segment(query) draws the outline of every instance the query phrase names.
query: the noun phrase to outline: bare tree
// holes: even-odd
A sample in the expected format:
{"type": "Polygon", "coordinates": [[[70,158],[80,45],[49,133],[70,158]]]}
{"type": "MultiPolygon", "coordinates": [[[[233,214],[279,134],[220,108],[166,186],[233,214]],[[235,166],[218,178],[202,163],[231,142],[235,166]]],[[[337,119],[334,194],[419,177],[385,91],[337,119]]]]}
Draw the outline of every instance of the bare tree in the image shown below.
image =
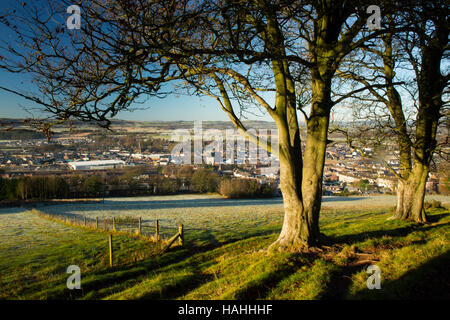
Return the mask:
{"type": "Polygon", "coordinates": [[[396,217],[421,223],[426,222],[426,215],[423,206],[427,180],[433,155],[437,150],[437,132],[439,124],[448,123],[448,104],[443,101],[449,82],[448,65],[443,64],[448,59],[449,13],[446,1],[416,1],[415,5],[386,17],[386,28],[393,30],[400,24],[408,26],[406,30],[386,33],[369,45],[360,48],[359,57],[359,68],[353,63],[339,74],[343,77],[358,82],[370,92],[371,96],[359,96],[359,99],[369,102],[364,111],[358,113],[364,115],[365,122],[370,122],[374,140],[385,143],[385,138],[395,136],[399,152],[399,170],[390,169],[398,179],[396,217]],[[383,104],[385,108],[379,108],[379,103],[383,104]]]}
{"type": "Polygon", "coordinates": [[[285,216],[281,234],[271,249],[305,250],[318,245],[320,237],[319,226],[323,173],[331,108],[352,94],[347,93],[333,101],[332,87],[336,72],[345,57],[368,40],[382,34],[382,30],[369,30],[366,25],[368,15],[367,8],[374,1],[334,0],[271,1],[267,0],[240,1],[156,1],[131,0],[107,1],[92,0],[83,2],[81,30],[69,31],[60,23],[52,22],[58,9],[52,2],[48,3],[50,15],[39,8],[24,11],[25,15],[9,14],[2,22],[11,25],[23,47],[19,48],[6,46],[10,59],[3,60],[2,67],[12,72],[27,72],[32,74],[38,86],[38,94],[26,94],[6,88],[41,104],[54,120],[63,122],[72,119],[93,120],[108,128],[110,119],[123,110],[128,110],[138,99],[153,96],[163,97],[177,90],[186,90],[190,93],[212,96],[243,135],[279,155],[285,216]],[[247,131],[236,109],[247,109],[254,105],[274,118],[279,134],[279,150],[271,150],[270,144],[265,144],[247,131]],[[298,114],[299,109],[305,117],[307,129],[305,150],[302,154],[298,114]],[[310,84],[301,83],[311,97],[298,97],[299,81],[310,84]],[[13,21],[24,23],[15,29],[13,21]],[[271,94],[275,97],[273,104],[268,101],[271,94]],[[175,83],[177,88],[170,87],[170,83],[175,83]]]}

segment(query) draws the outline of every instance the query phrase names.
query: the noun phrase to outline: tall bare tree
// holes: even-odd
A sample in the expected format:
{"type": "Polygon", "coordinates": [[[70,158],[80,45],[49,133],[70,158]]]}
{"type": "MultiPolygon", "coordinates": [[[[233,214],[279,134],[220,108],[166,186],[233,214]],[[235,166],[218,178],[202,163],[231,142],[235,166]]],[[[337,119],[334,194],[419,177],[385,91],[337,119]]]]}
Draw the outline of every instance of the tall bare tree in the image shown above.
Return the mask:
{"type": "Polygon", "coordinates": [[[65,26],[52,20],[67,4],[63,0],[57,8],[53,2],[48,3],[50,14],[29,4],[24,5],[22,15],[12,12],[3,19],[4,24],[9,24],[16,33],[22,47],[7,45],[2,67],[10,72],[27,72],[33,75],[38,87],[37,95],[4,88],[43,105],[53,120],[65,122],[71,119],[93,120],[108,128],[110,119],[123,110],[128,110],[142,97],[167,95],[173,92],[170,82],[192,93],[208,95],[217,99],[218,103],[242,134],[279,155],[281,178],[285,215],[282,230],[272,249],[305,250],[318,245],[320,237],[319,226],[323,173],[331,108],[352,94],[346,93],[334,101],[332,94],[333,80],[341,62],[348,54],[383,31],[367,29],[368,7],[374,1],[334,0],[322,0],[272,1],[268,0],[164,1],[123,0],[115,1],[82,1],[82,26],[80,30],[67,30],[65,26]],[[248,132],[236,110],[256,106],[271,116],[277,125],[279,136],[279,150],[273,150],[248,132]],[[308,108],[303,105],[296,92],[299,81],[309,81],[311,99],[308,108]],[[305,114],[307,131],[305,149],[302,154],[298,110],[305,114]],[[273,103],[268,102],[271,94],[275,97],[273,103]]]}
{"type": "Polygon", "coordinates": [[[398,172],[390,168],[398,180],[397,189],[397,203],[395,217],[406,220],[411,220],[421,223],[426,222],[426,215],[423,206],[427,180],[433,155],[437,146],[437,132],[439,124],[448,121],[448,104],[443,101],[449,82],[448,66],[444,63],[448,61],[449,11],[446,1],[416,1],[414,5],[386,17],[387,28],[393,30],[400,24],[408,26],[407,30],[386,33],[369,45],[361,47],[360,58],[362,68],[355,67],[355,63],[351,63],[351,67],[342,72],[341,76],[358,82],[369,90],[375,100],[364,113],[365,119],[372,122],[372,127],[377,133],[376,139],[389,131],[396,137],[399,153],[399,168],[398,172]],[[386,113],[376,107],[376,101],[386,106],[386,113]]]}

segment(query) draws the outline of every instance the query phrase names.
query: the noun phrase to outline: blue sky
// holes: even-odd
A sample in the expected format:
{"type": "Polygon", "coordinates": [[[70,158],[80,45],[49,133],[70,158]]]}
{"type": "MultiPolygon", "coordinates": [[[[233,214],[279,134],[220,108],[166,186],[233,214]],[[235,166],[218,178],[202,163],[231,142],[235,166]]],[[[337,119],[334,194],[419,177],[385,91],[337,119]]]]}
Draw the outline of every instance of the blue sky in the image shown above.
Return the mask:
{"type": "MultiPolygon", "coordinates": [[[[140,109],[130,112],[123,112],[117,116],[118,119],[142,121],[152,121],[159,120],[166,121],[189,120],[229,120],[226,114],[220,108],[216,100],[208,97],[185,96],[187,95],[177,96],[173,95],[163,99],[155,98],[150,98],[146,103],[135,106],[140,109]],[[147,108],[144,110],[139,110],[143,108],[147,108]]],[[[23,108],[36,108],[37,105],[13,94],[0,90],[0,118],[24,118],[30,115],[23,108]]],[[[7,87],[13,83],[13,88],[18,88],[29,85],[27,80],[22,81],[15,79],[10,74],[0,73],[0,85],[7,87]]],[[[249,116],[251,119],[266,120],[271,120],[268,115],[259,117],[249,116]]],[[[40,113],[33,111],[36,116],[40,113]]]]}
{"type": "MultiPolygon", "coordinates": [[[[153,121],[160,120],[164,121],[195,120],[220,120],[225,121],[229,120],[227,116],[220,108],[217,101],[210,97],[204,97],[181,95],[172,95],[163,99],[157,98],[151,98],[143,104],[137,104],[136,108],[145,108],[145,110],[138,110],[131,112],[122,112],[115,118],[128,120],[147,121],[153,121]]],[[[37,108],[39,106],[35,104],[11,93],[0,90],[0,118],[23,118],[31,116],[24,109],[37,108]]],[[[0,86],[6,87],[20,91],[27,90],[31,91],[31,86],[30,79],[25,75],[12,75],[6,72],[0,72],[0,86]]],[[[273,121],[267,114],[263,114],[255,108],[251,113],[244,113],[248,119],[255,120],[273,121]]],[[[10,32],[6,32],[4,28],[0,28],[1,40],[8,43],[14,41],[14,35],[10,32]]],[[[15,0],[0,0],[0,13],[5,9],[10,7],[11,2],[17,4],[15,0]]],[[[334,109],[338,115],[345,118],[349,117],[348,110],[344,111],[337,106],[334,109]]],[[[265,97],[269,104],[273,104],[274,100],[273,96],[265,97]]],[[[41,117],[38,111],[34,111],[34,117],[41,117]]],[[[299,113],[299,119],[303,122],[303,116],[299,113]]],[[[42,0],[34,0],[36,4],[42,0]]],[[[234,112],[239,113],[237,109],[234,112]]]]}
{"type": "MultiPolygon", "coordinates": [[[[150,121],[159,120],[166,121],[189,120],[230,120],[222,110],[216,100],[209,97],[202,97],[182,95],[172,95],[163,99],[159,98],[151,98],[143,104],[136,104],[137,111],[129,112],[123,112],[117,116],[118,119],[142,121],[150,121]],[[145,108],[145,111],[140,109],[145,108]]],[[[24,99],[11,93],[0,90],[0,118],[22,118],[30,116],[23,108],[32,109],[37,108],[38,105],[24,99]]],[[[0,85],[8,88],[17,89],[30,88],[31,84],[25,75],[14,75],[4,72],[0,72],[0,85]]],[[[248,119],[271,121],[270,116],[260,114],[256,116],[248,114],[248,119]]],[[[40,113],[33,111],[36,116],[40,113]]]]}
{"type": "MultiPolygon", "coordinates": [[[[157,98],[151,98],[143,104],[136,105],[137,110],[130,112],[123,112],[117,116],[118,119],[142,121],[153,121],[158,120],[167,121],[190,120],[230,120],[220,108],[216,100],[209,97],[202,97],[182,95],[172,95],[163,99],[157,98]],[[145,111],[140,109],[145,108],[145,111]]],[[[32,109],[34,115],[39,117],[39,113],[34,110],[39,106],[11,93],[0,90],[0,118],[24,118],[29,116],[25,109],[32,109]]],[[[4,72],[0,72],[0,85],[9,88],[16,89],[31,88],[30,80],[24,75],[14,75],[4,72]]],[[[257,120],[271,121],[270,116],[260,114],[256,116],[248,113],[248,119],[257,120]]]]}
{"type": "MultiPolygon", "coordinates": [[[[153,121],[160,120],[164,121],[195,120],[216,120],[229,121],[228,117],[221,109],[217,101],[210,97],[204,97],[181,95],[171,95],[164,99],[156,98],[151,98],[143,104],[137,104],[136,108],[145,108],[145,110],[138,110],[131,112],[122,112],[115,118],[128,120],[147,121],[153,121]]],[[[25,118],[31,115],[24,110],[33,108],[33,117],[41,117],[38,105],[13,94],[0,90],[0,118],[25,118]]],[[[12,75],[8,73],[0,71],[0,86],[10,88],[22,92],[25,90],[32,91],[30,80],[26,75],[12,75]]],[[[273,121],[269,115],[262,113],[256,108],[252,108],[251,112],[245,113],[243,119],[273,121]]],[[[0,28],[0,32],[2,35],[2,41],[9,43],[15,41],[14,36],[11,32],[7,32],[4,28],[0,28]]],[[[16,6],[21,4],[14,0],[0,0],[0,12],[7,8],[11,8],[11,2],[16,6]]],[[[265,100],[270,104],[274,104],[274,96],[268,95],[265,100]]],[[[299,112],[298,117],[303,122],[303,117],[299,112]]],[[[40,0],[35,0],[34,5],[38,5],[40,0]]],[[[344,116],[346,112],[341,111],[340,114],[344,116]]],[[[239,115],[239,111],[236,107],[235,112],[239,115]]]]}
{"type": "MultiPolygon", "coordinates": [[[[181,95],[173,95],[163,99],[157,98],[151,98],[143,104],[136,105],[137,108],[147,108],[144,110],[138,110],[131,112],[122,112],[116,118],[120,119],[148,121],[161,120],[166,121],[189,120],[229,120],[227,116],[220,108],[216,100],[209,97],[204,97],[181,95]]],[[[31,116],[25,109],[32,109],[33,115],[37,117],[41,116],[38,105],[14,94],[0,90],[0,118],[23,118],[31,116]]],[[[26,74],[16,75],[8,73],[4,71],[0,71],[0,86],[19,91],[32,91],[32,85],[29,78],[26,74]]],[[[14,0],[0,0],[0,13],[13,7],[16,7],[21,4],[14,0]]],[[[1,41],[13,44],[15,35],[1,26],[0,31],[2,35],[1,41]]],[[[271,121],[270,116],[261,114],[256,116],[251,114],[247,115],[249,119],[271,121]]]]}

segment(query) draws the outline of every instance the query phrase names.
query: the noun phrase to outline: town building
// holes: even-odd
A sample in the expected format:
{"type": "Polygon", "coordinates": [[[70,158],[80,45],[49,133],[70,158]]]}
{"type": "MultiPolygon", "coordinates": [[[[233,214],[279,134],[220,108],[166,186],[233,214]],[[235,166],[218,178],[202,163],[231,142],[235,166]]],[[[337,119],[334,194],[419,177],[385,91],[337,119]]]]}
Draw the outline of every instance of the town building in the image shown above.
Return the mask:
{"type": "Polygon", "coordinates": [[[77,161],[69,162],[68,165],[74,170],[86,170],[107,169],[112,169],[121,168],[125,166],[127,164],[122,160],[95,160],[91,161],[77,161]]]}

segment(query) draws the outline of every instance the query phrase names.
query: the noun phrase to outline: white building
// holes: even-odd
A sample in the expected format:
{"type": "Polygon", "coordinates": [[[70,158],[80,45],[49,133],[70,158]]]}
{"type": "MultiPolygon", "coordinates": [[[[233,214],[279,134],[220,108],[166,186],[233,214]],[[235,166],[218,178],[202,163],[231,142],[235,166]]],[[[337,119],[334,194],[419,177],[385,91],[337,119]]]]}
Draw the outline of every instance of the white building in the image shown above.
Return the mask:
{"type": "Polygon", "coordinates": [[[377,185],[379,186],[393,190],[394,190],[395,184],[396,181],[390,179],[382,178],[378,178],[376,181],[377,185]]]}
{"type": "Polygon", "coordinates": [[[96,160],[94,161],[76,161],[68,163],[69,166],[74,170],[86,170],[107,169],[123,168],[126,164],[124,161],[120,160],[96,160]]]}
{"type": "Polygon", "coordinates": [[[261,167],[260,169],[261,175],[271,178],[277,178],[279,173],[279,167],[273,166],[271,167],[261,167]]]}
{"type": "Polygon", "coordinates": [[[357,182],[361,180],[360,178],[355,177],[343,174],[338,174],[338,178],[340,182],[346,182],[348,183],[357,182]]]}

